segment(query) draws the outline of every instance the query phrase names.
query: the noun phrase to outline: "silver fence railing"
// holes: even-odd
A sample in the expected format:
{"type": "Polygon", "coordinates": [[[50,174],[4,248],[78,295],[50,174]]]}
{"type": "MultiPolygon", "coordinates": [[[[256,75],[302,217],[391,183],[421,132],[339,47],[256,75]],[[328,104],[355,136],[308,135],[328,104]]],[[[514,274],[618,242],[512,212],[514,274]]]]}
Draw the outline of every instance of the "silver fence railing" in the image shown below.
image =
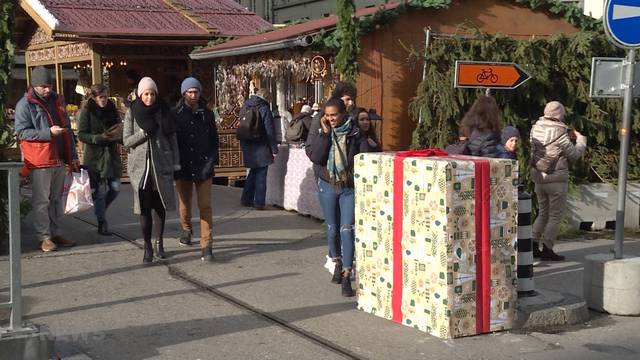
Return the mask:
{"type": "Polygon", "coordinates": [[[0,328],[0,336],[9,334],[22,332],[24,330],[22,318],[22,290],[21,267],[21,246],[20,223],[20,181],[19,172],[23,165],[22,163],[14,162],[0,162],[0,171],[6,171],[8,178],[8,205],[7,210],[9,222],[10,265],[10,298],[8,303],[0,303],[0,308],[10,308],[10,322],[8,328],[0,328]]]}

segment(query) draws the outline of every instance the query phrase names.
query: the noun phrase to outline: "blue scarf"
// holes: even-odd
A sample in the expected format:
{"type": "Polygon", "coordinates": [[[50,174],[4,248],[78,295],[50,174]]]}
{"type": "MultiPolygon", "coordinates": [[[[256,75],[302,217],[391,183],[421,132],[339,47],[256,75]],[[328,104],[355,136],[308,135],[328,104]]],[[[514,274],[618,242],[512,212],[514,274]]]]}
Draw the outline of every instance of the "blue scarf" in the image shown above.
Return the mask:
{"type": "Polygon", "coordinates": [[[350,118],[346,118],[348,119],[340,126],[331,130],[331,145],[327,165],[327,169],[331,180],[334,185],[346,185],[349,175],[346,168],[348,159],[347,158],[348,154],[347,143],[347,134],[352,130],[352,123],[350,118]]]}

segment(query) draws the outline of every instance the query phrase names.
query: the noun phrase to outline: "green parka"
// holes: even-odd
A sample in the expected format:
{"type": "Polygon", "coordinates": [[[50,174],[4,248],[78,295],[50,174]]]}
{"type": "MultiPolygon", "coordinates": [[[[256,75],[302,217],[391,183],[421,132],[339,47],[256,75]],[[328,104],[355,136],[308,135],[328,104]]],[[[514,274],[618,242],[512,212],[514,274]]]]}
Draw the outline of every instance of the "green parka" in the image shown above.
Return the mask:
{"type": "Polygon", "coordinates": [[[83,158],[83,164],[93,176],[99,176],[99,179],[120,178],[122,170],[122,165],[120,157],[118,144],[122,142],[122,139],[107,140],[103,135],[105,131],[114,125],[120,123],[120,117],[114,104],[110,99],[104,108],[100,108],[93,99],[89,99],[81,112],[78,128],[78,137],[80,141],[84,143],[83,158]]]}

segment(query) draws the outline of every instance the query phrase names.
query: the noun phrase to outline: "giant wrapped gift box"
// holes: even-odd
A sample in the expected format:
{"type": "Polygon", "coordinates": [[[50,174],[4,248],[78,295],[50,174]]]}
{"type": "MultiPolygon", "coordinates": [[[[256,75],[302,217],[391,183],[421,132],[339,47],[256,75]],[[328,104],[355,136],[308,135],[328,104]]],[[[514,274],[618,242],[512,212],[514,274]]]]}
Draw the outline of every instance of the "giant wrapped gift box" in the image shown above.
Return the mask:
{"type": "Polygon", "coordinates": [[[517,198],[518,166],[516,161],[465,156],[449,156],[441,151],[422,150],[410,152],[361,154],[356,157],[354,174],[356,195],[356,263],[359,282],[357,292],[359,309],[418,329],[442,338],[460,337],[508,329],[513,325],[517,295],[516,282],[517,198]]]}

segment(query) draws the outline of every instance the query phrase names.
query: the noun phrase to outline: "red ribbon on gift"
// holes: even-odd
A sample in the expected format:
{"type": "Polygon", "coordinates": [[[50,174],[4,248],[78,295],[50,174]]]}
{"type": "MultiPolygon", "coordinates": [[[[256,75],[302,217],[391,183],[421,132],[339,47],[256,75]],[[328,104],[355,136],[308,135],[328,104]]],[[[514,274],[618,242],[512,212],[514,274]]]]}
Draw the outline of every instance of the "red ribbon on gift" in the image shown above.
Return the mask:
{"type": "Polygon", "coordinates": [[[490,219],[490,164],[488,160],[474,160],[475,166],[475,213],[476,235],[476,333],[485,333],[489,332],[490,324],[490,302],[491,274],[491,248],[490,242],[491,238],[490,219]]]}
{"type": "Polygon", "coordinates": [[[412,151],[398,152],[394,160],[394,183],[393,262],[392,320],[402,324],[403,317],[401,308],[402,304],[403,277],[402,268],[403,198],[404,173],[403,164],[404,159],[408,157],[420,157],[443,156],[474,162],[475,166],[475,177],[474,181],[475,193],[476,256],[476,325],[477,333],[485,333],[490,331],[490,304],[491,270],[490,257],[491,253],[490,242],[491,235],[490,224],[490,164],[488,160],[458,155],[450,155],[439,149],[425,149],[412,151]]]}
{"type": "Polygon", "coordinates": [[[394,161],[394,184],[393,235],[393,277],[392,304],[392,320],[401,324],[403,318],[401,309],[402,301],[403,275],[402,272],[402,244],[403,222],[403,179],[404,175],[403,162],[406,157],[420,157],[447,156],[448,153],[440,149],[423,149],[421,150],[403,151],[397,152],[394,161]]]}

